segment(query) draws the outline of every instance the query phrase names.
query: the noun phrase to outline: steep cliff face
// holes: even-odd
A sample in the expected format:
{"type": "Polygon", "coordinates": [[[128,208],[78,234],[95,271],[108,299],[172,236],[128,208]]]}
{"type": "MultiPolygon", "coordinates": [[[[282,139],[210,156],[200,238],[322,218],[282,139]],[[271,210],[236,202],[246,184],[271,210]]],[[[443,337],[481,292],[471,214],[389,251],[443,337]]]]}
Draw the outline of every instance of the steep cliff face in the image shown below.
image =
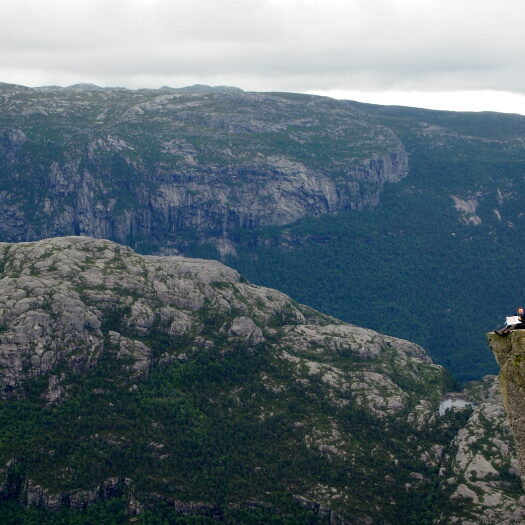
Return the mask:
{"type": "Polygon", "coordinates": [[[492,350],[501,369],[499,375],[500,384],[506,413],[509,420],[517,450],[518,459],[520,463],[522,479],[525,483],[525,331],[521,330],[512,331],[507,337],[501,337],[493,332],[486,334],[492,350]]]}
{"type": "Polygon", "coordinates": [[[495,524],[517,524],[525,522],[525,498],[520,489],[520,471],[509,424],[505,416],[499,385],[496,376],[486,376],[482,381],[470,383],[466,391],[469,399],[473,404],[473,409],[468,419],[444,452],[439,474],[442,479],[441,490],[449,494],[450,505],[441,513],[437,523],[460,523],[464,525],[495,524]]]}
{"type": "MultiPolygon", "coordinates": [[[[64,508],[81,509],[99,500],[122,495],[127,498],[127,512],[134,514],[163,501],[182,513],[205,513],[218,520],[246,505],[278,507],[280,495],[286,494],[334,523],[385,523],[422,524],[479,516],[487,510],[488,500],[501,503],[495,516],[504,520],[522,511],[521,492],[515,488],[512,462],[486,452],[491,468],[472,474],[483,462],[476,441],[464,436],[481,436],[485,430],[505,448],[505,430],[494,425],[492,415],[498,402],[488,393],[465,425],[469,413],[437,415],[447,376],[418,345],[341,322],[299,304],[280,292],[248,284],[237,272],[216,262],[178,257],[139,256],[130,249],[108,241],[69,236],[32,243],[0,244],[0,498],[57,511],[64,508]]],[[[480,385],[480,392],[491,391],[487,385],[480,385]]]]}
{"type": "Polygon", "coordinates": [[[9,241],[32,240],[49,236],[80,234],[135,244],[144,241],[163,241],[163,250],[175,249],[189,233],[219,244],[232,230],[287,224],[304,217],[349,209],[360,210],[377,206],[383,183],[400,181],[408,172],[407,154],[398,138],[386,127],[373,122],[364,112],[338,101],[313,96],[246,93],[235,89],[155,90],[95,89],[81,86],[74,89],[46,88],[32,89],[4,84],[0,86],[0,154],[2,190],[0,197],[0,238],[9,241]]]}

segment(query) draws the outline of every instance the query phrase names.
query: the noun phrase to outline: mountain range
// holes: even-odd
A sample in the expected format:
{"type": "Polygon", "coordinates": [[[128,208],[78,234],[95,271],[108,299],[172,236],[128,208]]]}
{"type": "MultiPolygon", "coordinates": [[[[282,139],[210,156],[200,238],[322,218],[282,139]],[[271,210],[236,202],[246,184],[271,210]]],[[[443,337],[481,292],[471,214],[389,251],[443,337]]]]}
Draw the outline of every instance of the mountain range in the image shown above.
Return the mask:
{"type": "Polygon", "coordinates": [[[463,383],[497,370],[481,334],[497,326],[523,300],[514,282],[521,257],[525,131],[525,117],[492,113],[473,114],[378,106],[291,93],[252,93],[229,87],[195,86],[181,89],[133,90],[86,85],[32,88],[0,83],[0,240],[13,243],[64,235],[82,235],[111,239],[128,245],[142,253],[179,254],[221,259],[255,283],[275,287],[302,302],[347,321],[421,343],[463,383]]]}

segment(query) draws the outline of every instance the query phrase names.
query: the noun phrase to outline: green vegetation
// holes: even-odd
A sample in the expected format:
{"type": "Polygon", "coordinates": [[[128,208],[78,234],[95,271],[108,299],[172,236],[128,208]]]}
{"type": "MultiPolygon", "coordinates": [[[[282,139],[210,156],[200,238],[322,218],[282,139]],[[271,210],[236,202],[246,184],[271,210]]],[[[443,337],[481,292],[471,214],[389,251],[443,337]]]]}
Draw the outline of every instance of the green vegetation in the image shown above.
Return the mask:
{"type": "MultiPolygon", "coordinates": [[[[215,264],[177,259],[145,258],[106,240],[56,239],[11,246],[2,284],[3,334],[2,386],[5,399],[0,401],[0,498],[12,502],[0,508],[0,522],[50,520],[48,510],[58,511],[57,519],[75,522],[131,519],[125,512],[143,510],[138,520],[206,523],[215,518],[230,523],[322,523],[331,511],[345,519],[368,518],[395,524],[431,524],[440,509],[449,510],[450,483],[443,490],[443,461],[454,461],[454,439],[469,413],[436,415],[444,390],[456,387],[443,369],[428,362],[418,346],[348,325],[293,302],[280,293],[237,281],[236,274],[215,264]],[[24,348],[23,331],[38,318],[48,338],[37,332],[24,348]],[[38,345],[44,346],[50,369],[37,365],[38,345]],[[69,298],[80,298],[67,309],[69,298]],[[27,308],[20,316],[14,308],[27,308]]],[[[510,464],[500,463],[504,479],[510,464]]],[[[489,427],[492,421],[478,417],[479,423],[489,427]]],[[[486,451],[490,440],[478,439],[486,451]]],[[[475,394],[481,397],[491,381],[475,394]]]]}
{"type": "Polygon", "coordinates": [[[235,267],[255,283],[278,288],[301,302],[348,322],[414,341],[424,346],[438,363],[443,364],[463,383],[496,371],[496,365],[484,338],[485,332],[501,326],[505,315],[510,315],[516,306],[525,302],[522,292],[515,282],[521,264],[525,235],[521,226],[525,194],[523,150],[512,139],[513,133],[525,135],[525,117],[492,114],[474,115],[399,108],[373,108],[384,123],[390,125],[401,137],[410,154],[410,174],[404,181],[386,186],[379,209],[365,212],[346,212],[303,220],[289,227],[234,233],[233,237],[242,247],[239,258],[228,258],[227,263],[235,267]],[[466,200],[478,199],[476,213],[482,221],[480,225],[462,223],[460,214],[454,207],[451,194],[466,200]],[[416,117],[430,125],[443,125],[451,136],[422,136],[416,117]],[[459,135],[467,132],[476,134],[476,138],[459,135]],[[487,135],[493,137],[491,143],[481,139],[487,135]]]}
{"type": "MultiPolygon", "coordinates": [[[[67,399],[59,404],[46,405],[41,396],[47,386],[47,377],[26,384],[25,399],[0,402],[0,464],[17,457],[8,477],[21,491],[25,480],[45,486],[48,493],[74,493],[80,489],[93,490],[106,479],[116,477],[134,480],[131,485],[114,489],[115,496],[132,494],[149,509],[138,523],[209,523],[207,518],[176,517],[175,511],[157,506],[158,500],[201,501],[217,506],[229,523],[324,523],[302,508],[286,503],[293,494],[307,494],[316,486],[330,486],[347,494],[341,510],[352,508],[356,515],[384,515],[393,523],[426,523],[416,497],[408,502],[401,480],[408,479],[409,473],[423,468],[406,445],[408,436],[415,434],[401,418],[390,418],[387,427],[358,407],[334,408],[320,379],[313,376],[308,387],[296,382],[291,368],[263,348],[254,355],[241,348],[222,356],[214,352],[201,352],[188,362],[158,367],[148,379],[130,388],[129,379],[109,350],[97,367],[83,376],[66,372],[70,388],[67,399]],[[329,432],[334,418],[345,436],[350,436],[350,449],[355,456],[351,471],[343,458],[324,456],[307,446],[308,436],[322,429],[329,432]],[[262,372],[286,385],[286,390],[278,395],[265,386],[262,372]],[[266,506],[253,509],[235,506],[262,498],[266,506]],[[395,506],[384,503],[385,477],[391,480],[386,486],[395,506]],[[366,500],[373,502],[375,510],[369,511],[366,500]],[[414,521],[405,520],[409,507],[414,521]],[[392,453],[399,463],[392,462],[392,453]]],[[[120,499],[100,503],[84,512],[63,510],[56,514],[56,523],[126,523],[120,499]]],[[[11,503],[0,511],[1,523],[47,523],[51,515],[39,509],[24,510],[11,503]]],[[[418,443],[447,443],[458,424],[440,421],[439,426],[416,433],[418,443]]],[[[430,517],[438,490],[427,484],[420,489],[423,494],[434,493],[427,509],[430,517]]]]}
{"type": "MultiPolygon", "coordinates": [[[[217,525],[217,520],[212,517],[198,514],[186,515],[163,503],[159,503],[137,516],[131,516],[126,512],[127,498],[121,497],[99,502],[89,506],[84,510],[65,509],[56,511],[47,511],[43,509],[32,507],[26,508],[15,502],[11,501],[0,504],[0,522],[4,525],[126,525],[132,523],[138,525],[217,525]]],[[[328,519],[319,517],[312,511],[301,507],[289,498],[281,497],[276,503],[276,507],[261,507],[247,506],[235,509],[226,509],[221,519],[232,525],[328,525],[328,519]]]]}

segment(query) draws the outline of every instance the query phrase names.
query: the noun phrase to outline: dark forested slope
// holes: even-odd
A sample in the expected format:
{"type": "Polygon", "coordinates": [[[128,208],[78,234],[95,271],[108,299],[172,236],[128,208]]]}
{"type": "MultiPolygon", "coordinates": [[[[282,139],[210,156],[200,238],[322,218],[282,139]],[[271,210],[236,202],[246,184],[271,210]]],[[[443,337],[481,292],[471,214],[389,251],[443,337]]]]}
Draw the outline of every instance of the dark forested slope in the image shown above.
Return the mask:
{"type": "Polygon", "coordinates": [[[428,347],[436,359],[451,369],[459,379],[468,380],[495,370],[495,364],[482,335],[485,331],[501,325],[504,317],[525,300],[519,278],[525,243],[525,235],[521,227],[525,210],[525,117],[513,115],[460,113],[366,106],[382,123],[391,127],[402,140],[409,155],[409,175],[398,183],[387,185],[378,209],[361,213],[344,212],[328,217],[312,218],[281,230],[267,230],[249,238],[239,233],[239,241],[244,244],[240,258],[228,260],[255,281],[278,287],[300,300],[342,318],[414,340],[428,347]]]}

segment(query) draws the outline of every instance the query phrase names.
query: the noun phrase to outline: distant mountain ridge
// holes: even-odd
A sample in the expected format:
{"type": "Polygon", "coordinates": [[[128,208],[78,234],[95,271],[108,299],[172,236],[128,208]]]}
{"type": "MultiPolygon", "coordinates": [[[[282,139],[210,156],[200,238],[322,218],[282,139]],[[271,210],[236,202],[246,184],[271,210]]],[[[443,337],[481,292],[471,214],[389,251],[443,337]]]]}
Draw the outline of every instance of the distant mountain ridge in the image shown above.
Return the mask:
{"type": "Polygon", "coordinates": [[[33,240],[54,235],[77,234],[104,237],[136,245],[146,241],[161,243],[164,251],[183,248],[188,233],[222,246],[233,229],[285,225],[303,217],[345,209],[363,209],[377,206],[383,182],[401,180],[407,173],[407,158],[401,143],[388,129],[373,122],[360,111],[327,99],[303,95],[246,93],[237,88],[194,85],[186,88],[135,91],[81,84],[62,88],[25,88],[3,84],[0,89],[0,154],[4,192],[0,218],[0,235],[6,241],[33,240]]]}

